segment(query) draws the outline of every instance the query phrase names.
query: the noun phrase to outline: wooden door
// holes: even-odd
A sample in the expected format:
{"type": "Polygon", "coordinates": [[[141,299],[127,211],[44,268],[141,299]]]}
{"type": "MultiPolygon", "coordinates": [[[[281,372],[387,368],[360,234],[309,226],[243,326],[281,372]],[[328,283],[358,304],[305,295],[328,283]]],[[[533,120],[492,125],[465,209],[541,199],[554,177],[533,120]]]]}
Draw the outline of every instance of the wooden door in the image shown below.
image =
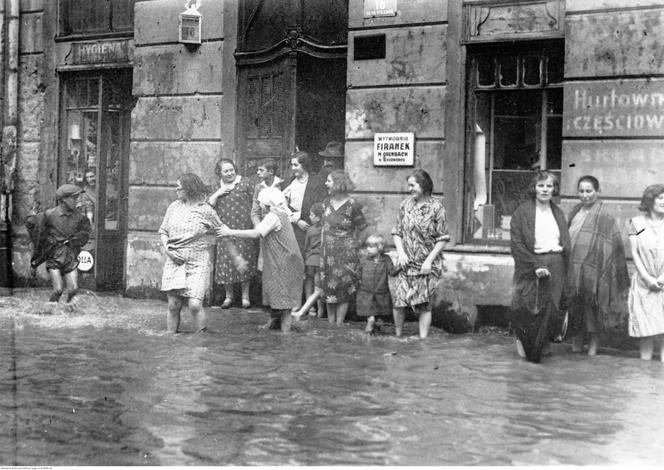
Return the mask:
{"type": "Polygon", "coordinates": [[[290,154],[295,150],[294,137],[295,82],[296,64],[294,55],[287,55],[275,61],[263,64],[243,66],[239,68],[238,125],[238,139],[239,161],[246,175],[254,175],[261,159],[272,158],[281,163],[282,175],[287,171],[290,154]]]}

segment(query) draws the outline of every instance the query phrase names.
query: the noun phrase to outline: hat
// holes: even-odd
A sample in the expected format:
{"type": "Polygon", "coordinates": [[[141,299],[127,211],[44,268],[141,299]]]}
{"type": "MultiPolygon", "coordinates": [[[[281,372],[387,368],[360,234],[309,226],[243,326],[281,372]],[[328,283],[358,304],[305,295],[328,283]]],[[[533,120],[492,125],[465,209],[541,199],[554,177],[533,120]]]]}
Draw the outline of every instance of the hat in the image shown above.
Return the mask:
{"type": "Polygon", "coordinates": [[[92,177],[96,176],[94,171],[89,171],[85,173],[85,177],[89,177],[92,176],[92,177]]]}
{"type": "Polygon", "coordinates": [[[343,144],[339,142],[335,141],[330,141],[326,146],[325,150],[318,153],[320,156],[327,157],[335,157],[342,158],[344,157],[343,148],[343,144]]]}
{"type": "Polygon", "coordinates": [[[79,195],[82,191],[78,186],[71,184],[64,184],[57,188],[55,195],[56,195],[56,200],[60,200],[64,198],[79,195]]]}

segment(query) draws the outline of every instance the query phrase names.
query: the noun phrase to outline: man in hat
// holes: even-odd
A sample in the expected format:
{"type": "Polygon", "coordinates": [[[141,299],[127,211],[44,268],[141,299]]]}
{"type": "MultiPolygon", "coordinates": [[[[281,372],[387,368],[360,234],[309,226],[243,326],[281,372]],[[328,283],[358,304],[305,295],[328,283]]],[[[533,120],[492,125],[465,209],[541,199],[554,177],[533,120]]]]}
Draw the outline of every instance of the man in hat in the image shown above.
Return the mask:
{"type": "Polygon", "coordinates": [[[57,206],[48,210],[42,215],[32,216],[26,223],[28,230],[39,235],[30,237],[37,241],[31,261],[31,266],[35,268],[44,262],[51,278],[53,292],[48,301],[58,302],[63,291],[63,275],[66,288],[66,301],[70,302],[78,290],[78,277],[77,273],[78,257],[82,246],[86,244],[90,234],[91,226],[88,218],[77,209],[77,201],[82,190],[77,186],[70,184],[65,184],[56,189],[56,196],[57,206]]]}
{"type": "Polygon", "coordinates": [[[342,143],[335,141],[329,141],[324,150],[318,153],[323,159],[321,168],[318,174],[322,181],[326,180],[328,175],[333,171],[337,169],[343,169],[344,149],[342,143]]]}

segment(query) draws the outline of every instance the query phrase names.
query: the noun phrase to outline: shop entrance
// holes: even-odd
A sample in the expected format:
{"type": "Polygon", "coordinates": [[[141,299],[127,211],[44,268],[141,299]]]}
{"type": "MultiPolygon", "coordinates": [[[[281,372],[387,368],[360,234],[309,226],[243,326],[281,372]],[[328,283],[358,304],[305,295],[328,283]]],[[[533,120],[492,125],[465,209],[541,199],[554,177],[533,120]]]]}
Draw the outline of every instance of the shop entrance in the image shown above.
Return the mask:
{"type": "Polygon", "coordinates": [[[79,268],[80,286],[100,290],[118,290],[123,289],[124,253],[127,225],[127,173],[129,146],[131,91],[131,70],[120,69],[93,73],[63,74],[61,99],[60,154],[58,169],[58,184],[69,183],[79,185],[83,190],[79,202],[80,209],[89,219],[93,228],[89,242],[83,249],[92,255],[79,268]]]}

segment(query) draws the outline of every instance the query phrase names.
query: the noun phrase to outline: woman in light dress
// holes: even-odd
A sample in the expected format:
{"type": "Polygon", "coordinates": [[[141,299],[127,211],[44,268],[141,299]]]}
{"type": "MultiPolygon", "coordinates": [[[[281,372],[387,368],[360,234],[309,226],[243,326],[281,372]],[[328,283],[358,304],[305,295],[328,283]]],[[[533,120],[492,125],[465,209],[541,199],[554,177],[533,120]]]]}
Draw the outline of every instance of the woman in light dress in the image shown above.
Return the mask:
{"type": "Polygon", "coordinates": [[[656,339],[660,341],[660,360],[664,361],[664,185],[656,184],[645,188],[639,208],[645,214],[631,219],[629,226],[629,238],[636,271],[633,275],[628,299],[629,313],[629,335],[640,339],[640,357],[644,360],[651,360],[656,339]]]}

